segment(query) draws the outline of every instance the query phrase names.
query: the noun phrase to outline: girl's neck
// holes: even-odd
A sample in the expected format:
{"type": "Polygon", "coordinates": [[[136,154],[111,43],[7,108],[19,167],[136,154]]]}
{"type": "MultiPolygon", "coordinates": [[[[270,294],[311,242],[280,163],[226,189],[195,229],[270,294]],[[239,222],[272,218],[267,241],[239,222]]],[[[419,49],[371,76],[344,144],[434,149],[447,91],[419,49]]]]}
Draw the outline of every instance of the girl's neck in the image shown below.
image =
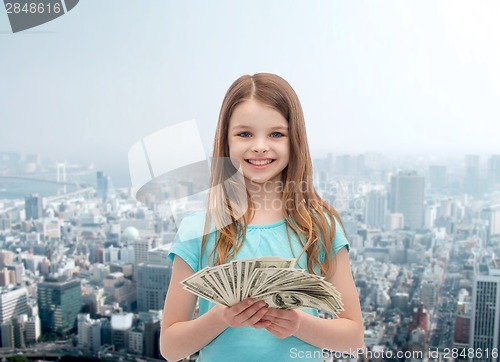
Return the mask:
{"type": "Polygon", "coordinates": [[[259,184],[248,181],[247,184],[247,189],[250,195],[251,203],[254,209],[254,216],[250,222],[252,224],[263,224],[275,222],[280,220],[283,218],[282,207],[282,186],[281,181],[269,181],[265,183],[259,183],[259,184]]]}

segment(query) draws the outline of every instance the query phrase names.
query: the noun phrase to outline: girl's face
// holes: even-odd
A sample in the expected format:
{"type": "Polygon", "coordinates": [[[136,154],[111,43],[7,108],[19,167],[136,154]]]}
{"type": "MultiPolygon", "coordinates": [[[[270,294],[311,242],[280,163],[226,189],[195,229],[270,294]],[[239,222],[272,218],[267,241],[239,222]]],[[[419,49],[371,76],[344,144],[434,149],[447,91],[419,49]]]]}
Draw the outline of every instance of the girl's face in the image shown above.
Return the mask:
{"type": "Polygon", "coordinates": [[[290,147],[288,133],[288,122],[278,111],[271,107],[253,99],[249,99],[236,106],[229,121],[228,134],[229,156],[240,163],[242,168],[244,177],[252,182],[261,184],[270,181],[280,180],[281,174],[289,162],[290,147]]]}

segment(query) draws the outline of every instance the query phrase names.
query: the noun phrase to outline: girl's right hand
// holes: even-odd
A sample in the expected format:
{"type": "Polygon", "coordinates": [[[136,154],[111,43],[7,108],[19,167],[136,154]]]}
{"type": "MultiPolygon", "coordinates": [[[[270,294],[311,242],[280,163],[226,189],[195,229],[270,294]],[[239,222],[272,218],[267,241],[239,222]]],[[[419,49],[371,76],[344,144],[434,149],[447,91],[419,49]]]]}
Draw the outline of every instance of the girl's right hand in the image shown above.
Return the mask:
{"type": "MultiPolygon", "coordinates": [[[[261,318],[267,313],[268,309],[267,303],[263,301],[254,302],[253,300],[249,298],[229,307],[222,307],[221,316],[222,320],[230,327],[234,327],[253,326],[260,321],[261,318]]],[[[258,328],[265,328],[266,324],[259,323],[258,328]]]]}

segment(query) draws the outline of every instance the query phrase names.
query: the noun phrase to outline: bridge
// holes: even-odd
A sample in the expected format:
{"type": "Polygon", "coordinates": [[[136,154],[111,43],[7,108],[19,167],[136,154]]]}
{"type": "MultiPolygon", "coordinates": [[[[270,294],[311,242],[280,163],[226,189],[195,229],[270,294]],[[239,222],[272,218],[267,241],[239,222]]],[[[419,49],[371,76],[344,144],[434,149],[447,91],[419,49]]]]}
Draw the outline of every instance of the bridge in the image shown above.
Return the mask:
{"type": "MultiPolygon", "coordinates": [[[[45,204],[78,197],[87,195],[89,197],[95,193],[95,188],[88,183],[78,182],[61,181],[42,179],[32,178],[24,176],[4,176],[0,175],[0,187],[2,180],[17,181],[15,180],[24,181],[37,182],[53,184],[64,186],[62,194],[54,196],[48,196],[42,197],[45,204]],[[66,186],[70,186],[75,187],[80,189],[70,192],[66,192],[66,186]]],[[[16,203],[16,205],[8,208],[0,209],[0,215],[5,214],[16,211],[18,209],[24,209],[24,202],[20,203],[16,203]]]]}
{"type": "Polygon", "coordinates": [[[43,179],[24,176],[12,175],[0,175],[0,182],[2,179],[7,180],[17,180],[35,182],[54,184],[70,186],[83,187],[88,187],[91,185],[90,184],[82,182],[76,181],[62,181],[47,179],[43,179]]]}
{"type": "Polygon", "coordinates": [[[81,196],[79,195],[91,194],[95,193],[95,188],[91,187],[88,187],[72,192],[56,196],[44,197],[43,198],[44,202],[52,202],[59,201],[65,199],[76,197],[81,196]]]}

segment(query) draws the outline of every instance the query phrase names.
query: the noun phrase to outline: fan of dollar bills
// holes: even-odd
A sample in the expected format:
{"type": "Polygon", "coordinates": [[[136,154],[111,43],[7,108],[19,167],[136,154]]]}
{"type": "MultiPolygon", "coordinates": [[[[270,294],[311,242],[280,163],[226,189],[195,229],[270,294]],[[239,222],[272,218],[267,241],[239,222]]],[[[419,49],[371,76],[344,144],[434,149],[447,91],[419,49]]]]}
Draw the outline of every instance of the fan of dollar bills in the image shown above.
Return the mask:
{"type": "Polygon", "coordinates": [[[296,259],[287,259],[276,257],[259,258],[235,260],[225,264],[212,267],[206,267],[182,281],[183,288],[198,296],[218,304],[229,306],[233,305],[249,297],[255,300],[264,300],[272,308],[282,308],[287,309],[307,307],[317,309],[337,317],[339,312],[343,310],[343,305],[339,293],[332,284],[326,281],[320,276],[307,273],[303,270],[294,268],[296,259]]]}

